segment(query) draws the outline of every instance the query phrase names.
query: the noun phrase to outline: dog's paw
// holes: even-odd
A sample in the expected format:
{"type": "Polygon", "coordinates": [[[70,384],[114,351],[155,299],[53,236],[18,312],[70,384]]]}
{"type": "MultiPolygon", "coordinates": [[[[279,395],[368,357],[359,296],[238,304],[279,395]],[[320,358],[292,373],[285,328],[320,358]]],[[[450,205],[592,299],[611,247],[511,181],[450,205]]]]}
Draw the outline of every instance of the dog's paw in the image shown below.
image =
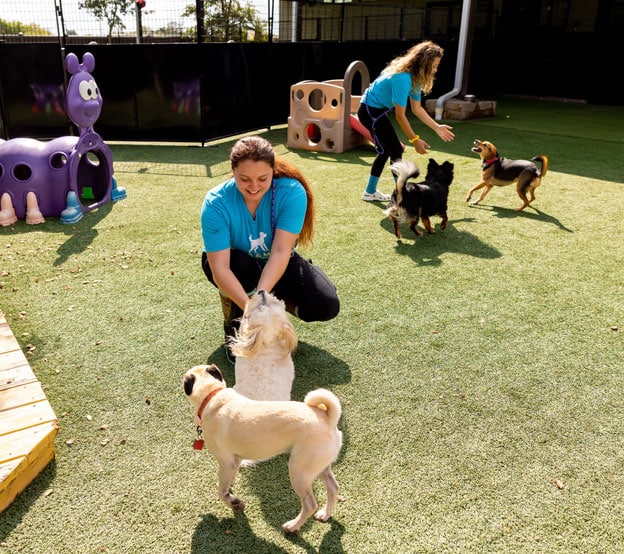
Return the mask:
{"type": "Polygon", "coordinates": [[[235,497],[230,501],[230,504],[231,508],[235,511],[244,511],[245,509],[245,504],[239,499],[235,497]]]}
{"type": "Polygon", "coordinates": [[[326,512],[326,507],[324,507],[320,509],[314,514],[314,519],[321,522],[327,522],[331,517],[331,513],[326,512]]]}
{"type": "Polygon", "coordinates": [[[281,526],[283,531],[288,534],[294,535],[298,535],[299,531],[299,527],[296,519],[288,521],[281,526]]]}

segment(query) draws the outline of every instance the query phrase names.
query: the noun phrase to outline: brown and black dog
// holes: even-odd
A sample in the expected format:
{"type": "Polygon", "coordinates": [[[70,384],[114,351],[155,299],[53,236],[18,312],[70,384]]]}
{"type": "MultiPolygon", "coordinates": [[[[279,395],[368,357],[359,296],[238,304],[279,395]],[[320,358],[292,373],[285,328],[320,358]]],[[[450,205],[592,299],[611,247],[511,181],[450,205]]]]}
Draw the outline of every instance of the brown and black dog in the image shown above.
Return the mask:
{"type": "Polygon", "coordinates": [[[516,182],[516,190],[524,204],[515,210],[520,211],[527,207],[535,198],[535,190],[541,183],[541,179],[546,176],[549,164],[548,159],[545,155],[536,156],[531,160],[540,161],[542,165],[541,171],[532,161],[507,159],[498,155],[496,146],[490,142],[476,139],[473,144],[472,151],[480,155],[482,162],[482,180],[468,191],[465,201],[470,201],[472,194],[479,189],[484,188],[478,199],[472,202],[473,206],[479,204],[494,186],[505,186],[516,182]]]}

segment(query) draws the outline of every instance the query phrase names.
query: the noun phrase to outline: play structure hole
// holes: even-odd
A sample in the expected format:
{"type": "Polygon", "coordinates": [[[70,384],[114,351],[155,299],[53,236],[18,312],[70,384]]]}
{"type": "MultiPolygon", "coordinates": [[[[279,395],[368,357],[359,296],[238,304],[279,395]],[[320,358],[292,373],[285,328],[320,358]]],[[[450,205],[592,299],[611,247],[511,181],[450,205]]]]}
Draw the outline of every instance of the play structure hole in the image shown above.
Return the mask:
{"type": "Polygon", "coordinates": [[[328,150],[332,150],[335,148],[335,144],[333,140],[332,139],[328,139],[325,143],[328,150]]]}
{"type": "Polygon", "coordinates": [[[319,111],[323,109],[326,103],[326,97],[324,92],[321,89],[317,88],[311,91],[309,97],[309,103],[310,107],[314,110],[319,111]]]}
{"type": "Polygon", "coordinates": [[[66,166],[67,162],[67,155],[62,152],[58,152],[51,155],[50,160],[50,167],[57,170],[62,169],[66,166]]]}
{"type": "Polygon", "coordinates": [[[14,166],[13,171],[13,176],[15,180],[20,181],[28,181],[32,176],[32,168],[28,165],[23,163],[19,163],[14,166]]]}
{"type": "Polygon", "coordinates": [[[100,165],[100,161],[98,157],[93,151],[89,151],[86,155],[87,160],[91,165],[96,167],[100,165]]]}
{"type": "Polygon", "coordinates": [[[303,89],[298,89],[294,92],[294,96],[295,96],[297,100],[301,101],[304,97],[305,93],[304,93],[303,89]]]}
{"type": "Polygon", "coordinates": [[[307,136],[310,141],[316,144],[320,143],[321,137],[321,131],[319,126],[313,123],[307,126],[306,131],[307,136]]]}
{"type": "Polygon", "coordinates": [[[78,179],[78,190],[80,202],[84,205],[91,205],[100,201],[106,196],[109,176],[103,152],[99,150],[93,150],[81,157],[78,167],[78,171],[77,175],[78,179]]]}

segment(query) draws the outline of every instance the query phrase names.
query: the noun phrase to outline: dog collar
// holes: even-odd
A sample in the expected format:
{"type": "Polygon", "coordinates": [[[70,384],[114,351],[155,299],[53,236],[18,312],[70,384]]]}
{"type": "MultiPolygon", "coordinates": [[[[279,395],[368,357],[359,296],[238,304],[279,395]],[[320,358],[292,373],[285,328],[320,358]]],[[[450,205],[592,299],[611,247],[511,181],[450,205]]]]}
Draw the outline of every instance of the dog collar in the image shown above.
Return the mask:
{"type": "Polygon", "coordinates": [[[484,160],[482,166],[484,169],[486,168],[497,161],[499,161],[499,157],[497,156],[495,157],[485,161],[484,160]]]}
{"type": "Polygon", "coordinates": [[[223,390],[224,387],[220,387],[212,390],[206,397],[201,404],[196,414],[195,418],[197,425],[200,425],[204,409],[212,398],[219,392],[223,390]]]}

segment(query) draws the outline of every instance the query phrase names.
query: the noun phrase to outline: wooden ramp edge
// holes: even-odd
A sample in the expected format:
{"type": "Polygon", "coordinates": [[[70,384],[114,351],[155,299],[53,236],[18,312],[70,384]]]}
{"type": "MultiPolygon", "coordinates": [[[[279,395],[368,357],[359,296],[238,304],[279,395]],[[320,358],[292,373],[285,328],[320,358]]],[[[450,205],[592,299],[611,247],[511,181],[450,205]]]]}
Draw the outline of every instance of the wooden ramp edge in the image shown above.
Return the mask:
{"type": "Polygon", "coordinates": [[[0,513],[18,496],[55,457],[54,440],[58,431],[58,421],[45,395],[26,358],[6,321],[4,314],[0,310],[0,513]]]}

